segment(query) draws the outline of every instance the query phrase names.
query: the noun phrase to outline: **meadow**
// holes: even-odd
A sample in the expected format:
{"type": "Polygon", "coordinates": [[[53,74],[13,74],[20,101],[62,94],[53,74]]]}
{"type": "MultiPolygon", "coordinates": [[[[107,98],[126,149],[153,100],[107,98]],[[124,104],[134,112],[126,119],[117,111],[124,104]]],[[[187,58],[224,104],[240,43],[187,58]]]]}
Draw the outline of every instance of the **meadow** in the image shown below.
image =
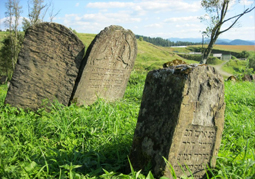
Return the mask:
{"type": "MultiPolygon", "coordinates": [[[[7,85],[0,85],[0,178],[78,178],[131,178],[150,179],[155,177],[148,171],[133,171],[128,159],[129,152],[131,148],[134,132],[139,111],[146,74],[150,70],[162,67],[162,64],[176,58],[181,59],[178,55],[174,53],[174,49],[155,46],[143,41],[138,41],[138,55],[135,63],[135,67],[131,74],[123,99],[115,102],[108,102],[102,99],[98,99],[96,103],[90,106],[77,107],[74,103],[68,107],[61,105],[57,101],[51,104],[50,111],[43,108],[33,111],[26,111],[12,107],[8,105],[4,105],[4,101],[7,91],[7,85]],[[126,173],[125,167],[130,166],[131,172],[126,173]]],[[[225,82],[225,97],[226,107],[224,128],[220,150],[218,155],[216,168],[207,168],[207,178],[248,179],[255,179],[255,84],[251,82],[225,82]]],[[[79,34],[78,35],[87,47],[93,39],[95,35],[79,34]]],[[[192,61],[184,60],[188,63],[193,63],[192,61]]]]}
{"type": "MultiPolygon", "coordinates": [[[[110,178],[114,177],[119,178],[144,178],[148,175],[149,178],[153,178],[151,173],[139,173],[138,170],[126,175],[124,168],[129,165],[127,157],[132,144],[133,135],[138,115],[146,73],[133,71],[131,76],[123,99],[116,102],[110,103],[100,99],[94,104],[90,106],[78,107],[74,105],[67,107],[62,105],[57,102],[53,103],[49,113],[44,108],[34,112],[30,111],[18,110],[8,105],[4,105],[4,100],[7,89],[6,85],[0,85],[0,178],[110,178]]],[[[255,110],[255,84],[248,82],[241,82],[235,83],[229,82],[225,82],[225,100],[226,104],[225,119],[225,123],[221,146],[218,156],[216,168],[208,170],[208,178],[249,178],[251,179],[255,177],[255,110]]]]}

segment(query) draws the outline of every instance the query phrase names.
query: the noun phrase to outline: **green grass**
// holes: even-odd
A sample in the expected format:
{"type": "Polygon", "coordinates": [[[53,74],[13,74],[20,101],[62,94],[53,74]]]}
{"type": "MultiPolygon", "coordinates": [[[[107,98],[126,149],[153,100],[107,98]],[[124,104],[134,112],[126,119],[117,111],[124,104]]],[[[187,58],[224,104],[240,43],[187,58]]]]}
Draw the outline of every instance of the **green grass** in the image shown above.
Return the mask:
{"type": "Polygon", "coordinates": [[[222,69],[227,72],[233,74],[238,74],[243,73],[243,70],[245,70],[246,64],[247,62],[246,61],[238,60],[231,60],[225,64],[222,69]]]}
{"type": "MultiPolygon", "coordinates": [[[[3,104],[7,89],[6,85],[0,86],[0,178],[99,178],[110,178],[114,176],[117,178],[153,178],[151,173],[145,174],[135,171],[129,174],[123,174],[125,166],[128,165],[128,155],[132,144],[133,136],[141,101],[146,72],[141,72],[133,71],[131,76],[123,99],[113,103],[108,103],[99,99],[94,105],[87,107],[77,107],[74,105],[67,107],[61,105],[56,102],[52,105],[50,113],[42,109],[35,112],[19,110],[15,108],[3,104]]],[[[255,117],[255,84],[246,82],[235,83],[225,82],[225,98],[226,104],[225,123],[221,147],[218,156],[217,165],[215,169],[209,169],[208,174],[208,178],[213,178],[213,176],[219,176],[223,178],[249,178],[255,175],[255,117]]]]}
{"type": "MultiPolygon", "coordinates": [[[[0,85],[0,178],[119,178],[153,178],[152,173],[147,173],[141,174],[141,171],[133,171],[129,174],[125,174],[124,169],[128,164],[128,156],[132,143],[135,128],[142,97],[145,78],[148,71],[153,69],[162,68],[162,64],[168,61],[176,59],[183,59],[173,52],[179,49],[164,47],[159,47],[143,41],[138,41],[138,55],[123,99],[113,103],[109,103],[99,99],[94,105],[87,107],[77,107],[74,105],[67,107],[63,106],[56,102],[51,106],[51,112],[41,109],[37,111],[25,111],[4,105],[4,101],[7,91],[7,85],[0,85]]],[[[215,169],[208,169],[208,178],[243,178],[250,179],[255,178],[255,111],[255,83],[241,82],[235,83],[229,82],[225,82],[225,100],[226,104],[225,123],[221,147],[218,156],[217,164],[215,169]]],[[[240,73],[240,68],[245,66],[244,62],[232,60],[224,66],[224,71],[240,73]]],[[[86,34],[78,33],[78,36],[83,42],[87,48],[95,36],[94,34],[86,34]]],[[[198,63],[191,60],[184,60],[188,63],[198,63]]],[[[4,33],[0,32],[0,37],[4,33]]]]}
{"type": "Polygon", "coordinates": [[[225,118],[225,122],[221,145],[221,147],[218,155],[217,166],[216,170],[218,174],[228,176],[225,178],[255,178],[255,84],[250,82],[242,82],[238,83],[226,82],[225,85],[225,97],[226,105],[225,118]]]}
{"type": "Polygon", "coordinates": [[[88,48],[91,42],[92,42],[96,35],[94,34],[81,33],[77,33],[78,38],[84,43],[86,50],[88,48]]]}

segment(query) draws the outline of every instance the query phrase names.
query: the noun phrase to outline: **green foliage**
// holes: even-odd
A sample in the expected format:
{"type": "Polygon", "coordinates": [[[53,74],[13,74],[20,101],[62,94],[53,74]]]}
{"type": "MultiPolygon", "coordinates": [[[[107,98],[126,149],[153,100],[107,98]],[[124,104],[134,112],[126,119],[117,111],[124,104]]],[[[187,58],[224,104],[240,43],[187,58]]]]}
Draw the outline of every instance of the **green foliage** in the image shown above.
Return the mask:
{"type": "Polygon", "coordinates": [[[147,42],[151,43],[155,45],[166,47],[175,46],[185,46],[189,45],[202,44],[200,43],[184,42],[181,41],[173,42],[167,39],[165,39],[158,37],[155,38],[138,35],[135,35],[137,39],[141,40],[139,41],[143,41],[143,40],[147,42]]]}
{"type": "Polygon", "coordinates": [[[235,56],[231,55],[231,60],[237,60],[237,58],[235,56]]]}
{"type": "Polygon", "coordinates": [[[201,47],[194,46],[190,46],[185,48],[189,50],[189,51],[196,52],[202,52],[203,48],[201,47]]]}
{"type": "Polygon", "coordinates": [[[18,33],[16,47],[15,46],[16,51],[13,50],[15,45],[14,42],[15,42],[15,38],[13,33],[9,34],[7,34],[3,39],[1,43],[2,43],[2,45],[0,51],[0,71],[4,74],[9,77],[9,80],[11,77],[14,69],[14,65],[15,65],[17,60],[18,54],[22,46],[24,35],[23,37],[23,33],[18,33]]]}
{"type": "Polygon", "coordinates": [[[250,56],[249,52],[245,51],[243,51],[237,55],[235,56],[238,58],[248,58],[250,56]]]}
{"type": "Polygon", "coordinates": [[[69,26],[69,30],[73,32],[73,33],[77,35],[78,34],[75,29],[73,29],[70,27],[69,26]]]}
{"type": "Polygon", "coordinates": [[[225,119],[224,129],[222,139],[222,144],[219,153],[219,159],[217,160],[217,164],[216,173],[221,176],[224,175],[224,178],[253,178],[255,175],[255,124],[254,115],[255,117],[255,94],[254,96],[255,87],[254,83],[247,82],[235,83],[229,82],[225,82],[225,100],[226,104],[225,119]]]}
{"type": "MultiPolygon", "coordinates": [[[[130,164],[131,170],[131,174],[124,174],[124,169],[128,164],[128,155],[132,142],[143,91],[146,74],[146,72],[133,71],[129,80],[125,95],[123,99],[117,102],[111,103],[106,102],[100,99],[93,105],[84,107],[78,107],[74,105],[66,107],[56,102],[52,104],[50,113],[44,109],[40,109],[34,112],[21,110],[3,104],[7,89],[6,85],[0,85],[0,178],[109,178],[133,178],[146,179],[154,178],[151,173],[143,173],[132,170],[132,165],[130,164]]],[[[255,94],[254,96],[255,86],[253,83],[243,82],[237,83],[225,82],[225,100],[226,104],[225,119],[225,123],[219,156],[215,169],[208,168],[208,178],[215,176],[215,178],[250,178],[255,175],[255,158],[254,154],[255,142],[255,123],[254,119],[255,113],[255,94]]],[[[168,163],[168,166],[174,177],[174,171],[168,163]]]]}
{"type": "Polygon", "coordinates": [[[23,31],[26,31],[29,27],[39,23],[43,22],[43,19],[48,9],[47,6],[47,4],[43,4],[44,2],[44,0],[28,0],[28,12],[29,10],[28,18],[29,19],[23,18],[22,27],[23,31]]]}
{"type": "Polygon", "coordinates": [[[242,60],[232,60],[228,61],[223,67],[223,70],[232,74],[242,74],[244,70],[245,68],[246,70],[246,61],[242,60]]]}
{"type": "MultiPolygon", "coordinates": [[[[0,85],[0,178],[119,178],[134,178],[147,179],[154,178],[151,172],[137,171],[131,170],[131,174],[124,174],[124,169],[128,164],[128,157],[132,142],[138,114],[141,103],[144,86],[147,70],[152,70],[157,68],[161,68],[163,63],[177,58],[182,59],[182,58],[173,53],[171,48],[158,47],[144,41],[138,41],[138,55],[135,66],[135,70],[132,71],[124,97],[122,100],[112,103],[106,102],[100,99],[94,104],[88,107],[78,107],[74,105],[66,107],[56,102],[52,105],[50,113],[44,109],[40,109],[34,112],[30,111],[19,110],[8,105],[4,105],[4,101],[7,91],[7,85],[0,85]]],[[[255,104],[255,86],[253,83],[243,82],[237,83],[225,82],[225,100],[226,104],[225,119],[225,123],[221,147],[219,153],[216,169],[208,168],[207,174],[207,178],[254,178],[255,174],[255,158],[254,154],[255,142],[254,112],[255,104]]],[[[238,60],[231,60],[226,64],[228,68],[234,70],[245,69],[247,62],[238,60]]],[[[82,41],[88,46],[95,36],[94,34],[78,34],[82,41]]],[[[173,175],[173,178],[176,178],[170,164],[166,162],[173,175]]]]}
{"type": "Polygon", "coordinates": [[[1,164],[0,177],[16,178],[29,177],[53,178],[63,176],[69,177],[82,176],[93,176],[103,174],[103,169],[110,171],[117,171],[122,169],[127,164],[126,157],[128,154],[131,143],[138,111],[137,103],[125,102],[107,103],[99,99],[97,103],[89,107],[77,107],[73,105],[69,107],[65,107],[57,103],[54,103],[49,113],[42,109],[35,112],[29,111],[18,110],[9,106],[4,107],[1,103],[0,140],[0,162],[1,164]]]}
{"type": "Polygon", "coordinates": [[[216,57],[210,56],[209,58],[208,56],[207,63],[205,64],[218,65],[216,64],[221,64],[222,62],[222,60],[221,60],[216,57]]]}
{"type": "Polygon", "coordinates": [[[199,62],[202,58],[202,57],[203,56],[199,55],[194,54],[196,55],[192,54],[177,54],[180,56],[185,59],[191,60],[199,62]]]}
{"type": "Polygon", "coordinates": [[[253,53],[253,54],[249,56],[248,60],[249,62],[248,67],[253,69],[254,72],[255,70],[255,53],[253,53]]]}

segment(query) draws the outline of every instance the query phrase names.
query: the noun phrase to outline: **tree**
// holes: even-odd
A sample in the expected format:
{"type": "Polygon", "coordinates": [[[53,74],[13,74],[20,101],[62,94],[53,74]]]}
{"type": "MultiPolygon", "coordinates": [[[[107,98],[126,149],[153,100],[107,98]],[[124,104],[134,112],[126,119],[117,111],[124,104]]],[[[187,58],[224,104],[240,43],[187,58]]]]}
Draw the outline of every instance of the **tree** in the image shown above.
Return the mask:
{"type": "Polygon", "coordinates": [[[50,13],[49,11],[50,22],[53,22],[53,19],[59,14],[60,10],[57,11],[59,12],[54,13],[54,4],[49,3],[51,4],[48,6],[52,6],[50,13]]]}
{"type": "Polygon", "coordinates": [[[43,22],[43,20],[48,9],[47,4],[43,4],[44,2],[44,0],[28,0],[28,19],[24,18],[23,19],[23,23],[22,21],[23,27],[22,26],[24,32],[28,27],[29,27],[35,24],[43,22]],[[43,10],[43,9],[45,9],[44,13],[43,10]]]}
{"type": "Polygon", "coordinates": [[[255,70],[255,54],[254,53],[248,57],[249,62],[248,67],[253,69],[254,72],[255,70]]]}
{"type": "Polygon", "coordinates": [[[1,59],[0,59],[2,67],[6,73],[6,75],[10,77],[10,75],[13,73],[9,73],[9,72],[14,70],[18,55],[20,47],[22,42],[20,42],[21,38],[19,36],[18,28],[19,24],[19,20],[22,6],[19,6],[19,0],[8,0],[5,5],[7,10],[5,13],[6,17],[5,25],[7,26],[9,30],[9,34],[4,38],[3,42],[3,46],[1,50],[1,59]]]}
{"type": "Polygon", "coordinates": [[[201,3],[202,6],[208,14],[204,17],[200,17],[201,21],[205,21],[207,20],[209,21],[209,25],[203,33],[203,34],[208,36],[210,39],[210,41],[207,47],[203,52],[203,57],[201,61],[200,60],[200,64],[205,64],[207,61],[208,56],[209,56],[218,37],[223,33],[231,29],[237,22],[242,16],[254,10],[255,6],[253,7],[247,8],[242,12],[239,14],[229,18],[225,19],[228,11],[231,0],[202,0],[201,3]],[[231,24],[228,27],[223,30],[221,30],[222,25],[229,23],[231,24]]]}
{"type": "Polygon", "coordinates": [[[13,5],[14,15],[15,19],[13,27],[14,31],[13,46],[13,59],[14,59],[12,63],[13,65],[13,69],[14,69],[18,56],[18,54],[20,50],[20,38],[18,38],[18,32],[19,34],[18,30],[20,14],[22,11],[22,6],[19,6],[19,0],[13,0],[13,5]]]}
{"type": "Polygon", "coordinates": [[[22,25],[23,31],[26,31],[26,29],[35,24],[36,24],[40,23],[44,21],[44,18],[48,11],[51,6],[51,9],[49,13],[50,22],[52,22],[55,17],[59,14],[60,10],[58,10],[55,14],[54,11],[54,5],[51,1],[49,4],[44,4],[44,0],[28,0],[28,17],[30,18],[23,18],[23,20],[22,25]]]}

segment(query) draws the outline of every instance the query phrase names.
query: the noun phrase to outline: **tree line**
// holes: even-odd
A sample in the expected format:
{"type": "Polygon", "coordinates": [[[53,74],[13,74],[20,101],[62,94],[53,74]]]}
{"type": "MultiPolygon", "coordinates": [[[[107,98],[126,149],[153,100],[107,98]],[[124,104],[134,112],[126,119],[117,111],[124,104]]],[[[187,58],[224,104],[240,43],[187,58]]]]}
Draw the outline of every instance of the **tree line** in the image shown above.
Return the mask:
{"type": "MultiPolygon", "coordinates": [[[[0,50],[0,75],[4,75],[11,79],[17,60],[19,52],[22,46],[24,33],[18,30],[20,16],[22,12],[22,6],[19,5],[20,1],[18,0],[8,0],[5,4],[6,11],[5,13],[6,19],[4,23],[7,28],[7,33],[4,37],[2,42],[2,47],[0,50]]],[[[54,18],[59,12],[54,13],[54,5],[51,3],[45,5],[44,0],[27,0],[28,8],[28,18],[23,18],[22,23],[22,28],[24,32],[25,30],[31,26],[43,22],[46,14],[50,14],[49,15],[50,22],[52,22],[54,18]]]]}
{"type": "Polygon", "coordinates": [[[174,42],[167,39],[164,39],[160,37],[155,37],[157,38],[150,37],[139,35],[135,35],[137,39],[139,39],[141,41],[145,41],[153,44],[159,46],[167,47],[174,46],[182,46],[195,45],[199,45],[202,43],[196,43],[190,42],[180,41],[174,42]]]}

